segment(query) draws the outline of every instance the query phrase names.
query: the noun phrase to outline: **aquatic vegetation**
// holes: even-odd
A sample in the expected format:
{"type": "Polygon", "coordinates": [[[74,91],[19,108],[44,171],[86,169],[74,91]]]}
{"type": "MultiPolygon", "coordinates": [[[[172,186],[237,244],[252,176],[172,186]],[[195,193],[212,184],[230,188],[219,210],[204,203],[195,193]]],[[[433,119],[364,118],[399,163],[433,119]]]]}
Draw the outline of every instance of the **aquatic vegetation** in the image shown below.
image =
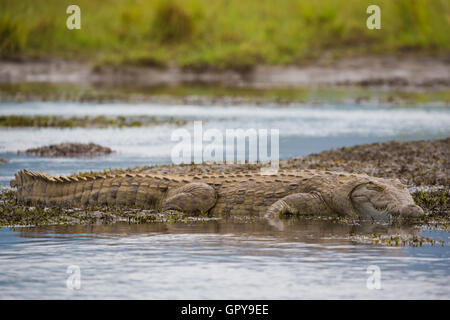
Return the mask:
{"type": "Polygon", "coordinates": [[[445,241],[441,239],[437,241],[433,238],[417,235],[382,235],[374,233],[373,235],[369,235],[355,236],[351,238],[356,241],[364,243],[368,243],[392,247],[406,246],[415,247],[422,247],[426,245],[434,246],[438,245],[442,246],[446,245],[445,241]]]}
{"type": "Polygon", "coordinates": [[[77,116],[68,117],[48,115],[36,115],[32,116],[20,115],[9,115],[5,116],[0,116],[0,127],[16,127],[65,128],[74,128],[78,127],[87,128],[102,128],[117,127],[115,128],[130,127],[153,126],[164,124],[170,124],[178,126],[184,125],[187,121],[179,119],[171,118],[160,118],[149,116],[131,116],[127,117],[123,116],[112,117],[100,116],[90,117],[92,116],[76,117],[77,116]]]}
{"type": "Polygon", "coordinates": [[[414,192],[412,195],[414,200],[416,204],[420,206],[426,210],[431,216],[436,217],[440,216],[448,218],[450,211],[450,188],[446,188],[444,189],[439,189],[426,192],[422,191],[422,190],[414,192]]]}

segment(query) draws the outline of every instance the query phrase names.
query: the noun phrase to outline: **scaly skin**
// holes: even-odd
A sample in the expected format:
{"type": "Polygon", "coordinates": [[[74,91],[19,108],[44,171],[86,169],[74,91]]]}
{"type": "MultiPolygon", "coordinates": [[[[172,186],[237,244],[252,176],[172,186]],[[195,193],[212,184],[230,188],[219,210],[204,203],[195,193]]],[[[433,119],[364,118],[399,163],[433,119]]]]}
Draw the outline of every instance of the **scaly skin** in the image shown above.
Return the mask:
{"type": "Polygon", "coordinates": [[[10,185],[17,188],[18,201],[49,206],[109,206],[150,208],[160,210],[176,210],[191,214],[210,212],[213,216],[230,215],[256,215],[270,217],[275,217],[282,213],[299,214],[330,215],[336,214],[353,218],[363,218],[386,219],[392,216],[416,217],[424,214],[422,209],[414,204],[413,199],[404,185],[397,180],[385,179],[353,174],[311,170],[281,171],[276,175],[243,174],[185,175],[127,173],[90,176],[61,176],[23,170],[16,174],[10,185]]]}

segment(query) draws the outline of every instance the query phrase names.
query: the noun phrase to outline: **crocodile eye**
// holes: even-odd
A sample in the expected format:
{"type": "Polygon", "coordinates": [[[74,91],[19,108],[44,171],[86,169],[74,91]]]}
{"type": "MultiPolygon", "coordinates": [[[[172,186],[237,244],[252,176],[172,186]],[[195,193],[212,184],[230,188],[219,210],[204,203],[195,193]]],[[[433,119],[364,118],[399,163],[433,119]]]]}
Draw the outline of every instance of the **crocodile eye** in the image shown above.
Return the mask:
{"type": "Polygon", "coordinates": [[[380,186],[376,185],[372,183],[371,183],[367,185],[367,189],[380,192],[380,191],[384,191],[384,188],[380,186]]]}

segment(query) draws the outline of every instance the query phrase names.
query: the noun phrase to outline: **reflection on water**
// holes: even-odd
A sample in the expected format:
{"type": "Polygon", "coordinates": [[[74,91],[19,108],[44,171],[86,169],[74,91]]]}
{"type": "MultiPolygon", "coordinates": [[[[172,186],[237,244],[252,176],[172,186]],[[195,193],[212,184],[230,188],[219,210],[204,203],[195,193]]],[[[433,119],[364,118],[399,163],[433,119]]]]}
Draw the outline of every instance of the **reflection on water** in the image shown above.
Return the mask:
{"type": "Polygon", "coordinates": [[[153,299],[176,298],[210,299],[257,298],[265,299],[334,298],[375,298],[379,299],[448,298],[450,294],[449,254],[447,247],[385,247],[358,243],[354,236],[373,233],[384,234],[420,233],[420,228],[412,226],[402,228],[379,225],[354,226],[323,221],[293,219],[284,221],[285,227],[282,231],[275,229],[264,221],[243,222],[220,220],[192,223],[129,225],[125,224],[86,226],[55,226],[19,229],[15,232],[7,228],[0,229],[0,298],[149,298],[153,299]],[[367,267],[376,264],[382,271],[382,290],[370,290],[366,287],[367,267]],[[75,291],[66,288],[67,268],[71,265],[78,265],[81,271],[81,290],[75,291]]]}
{"type": "Polygon", "coordinates": [[[349,236],[366,235],[375,233],[384,235],[399,234],[415,234],[421,232],[421,228],[413,224],[393,225],[378,223],[359,223],[355,224],[331,222],[326,219],[297,218],[281,219],[282,228],[275,227],[265,219],[254,218],[250,220],[237,217],[220,219],[214,218],[205,218],[198,222],[133,224],[123,223],[108,225],[99,224],[95,225],[51,226],[43,226],[31,228],[18,228],[21,237],[31,237],[52,234],[62,235],[69,234],[87,234],[91,233],[109,235],[123,235],[163,233],[172,233],[176,234],[191,233],[240,234],[246,234],[263,237],[275,237],[289,241],[301,241],[306,242],[310,239],[319,243],[325,243],[329,240],[338,241],[342,244],[353,243],[349,240],[349,236]]]}

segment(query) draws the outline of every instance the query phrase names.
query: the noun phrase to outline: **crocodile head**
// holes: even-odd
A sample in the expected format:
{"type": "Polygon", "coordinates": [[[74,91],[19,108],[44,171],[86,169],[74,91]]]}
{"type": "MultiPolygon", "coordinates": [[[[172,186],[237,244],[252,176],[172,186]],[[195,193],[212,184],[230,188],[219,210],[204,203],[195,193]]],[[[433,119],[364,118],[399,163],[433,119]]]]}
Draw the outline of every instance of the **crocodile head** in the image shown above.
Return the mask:
{"type": "Polygon", "coordinates": [[[362,219],[388,220],[392,217],[420,217],[424,215],[424,211],[419,206],[415,205],[414,200],[405,186],[399,180],[390,180],[388,184],[384,179],[373,180],[359,184],[351,190],[350,197],[353,207],[362,219]]]}

